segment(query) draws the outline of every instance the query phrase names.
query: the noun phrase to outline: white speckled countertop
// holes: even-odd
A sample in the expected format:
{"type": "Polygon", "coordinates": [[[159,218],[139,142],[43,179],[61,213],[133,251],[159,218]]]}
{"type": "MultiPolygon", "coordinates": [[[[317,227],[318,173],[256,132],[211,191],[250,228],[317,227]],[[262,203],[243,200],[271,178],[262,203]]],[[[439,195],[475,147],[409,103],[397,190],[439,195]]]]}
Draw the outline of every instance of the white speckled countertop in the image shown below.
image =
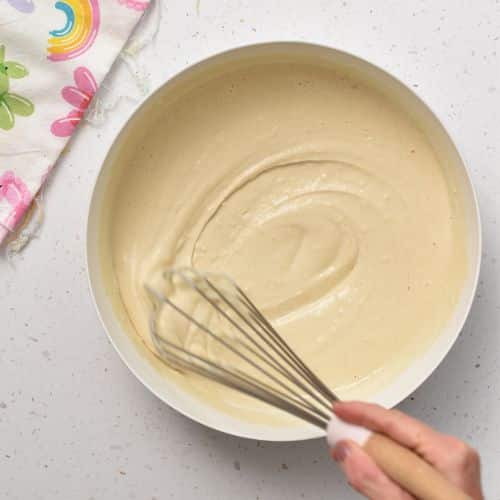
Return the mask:
{"type": "MultiPolygon", "coordinates": [[[[45,194],[45,222],[38,238],[10,263],[0,259],[0,498],[68,500],[197,498],[282,499],[355,499],[329,458],[323,440],[292,444],[271,444],[235,439],[202,427],[175,413],[145,390],[122,363],[106,339],[91,302],[86,278],[84,235],[89,198],[98,168],[114,135],[128,117],[135,103],[124,98],[99,126],[84,125],[57,167],[45,194]]],[[[467,440],[480,450],[484,466],[484,482],[488,499],[500,499],[500,443],[498,425],[500,418],[500,299],[499,295],[500,239],[496,220],[500,212],[500,67],[500,3],[496,0],[459,1],[429,0],[371,2],[367,0],[200,0],[165,1],[157,41],[136,56],[137,71],[154,87],[189,64],[235,45],[274,40],[303,40],[331,45],[359,55],[385,68],[417,90],[444,121],[463,152],[479,196],[484,232],[483,265],[477,297],[461,337],[438,370],[401,408],[439,428],[467,440]]],[[[123,68],[116,68],[122,77],[131,78],[123,68]]]]}

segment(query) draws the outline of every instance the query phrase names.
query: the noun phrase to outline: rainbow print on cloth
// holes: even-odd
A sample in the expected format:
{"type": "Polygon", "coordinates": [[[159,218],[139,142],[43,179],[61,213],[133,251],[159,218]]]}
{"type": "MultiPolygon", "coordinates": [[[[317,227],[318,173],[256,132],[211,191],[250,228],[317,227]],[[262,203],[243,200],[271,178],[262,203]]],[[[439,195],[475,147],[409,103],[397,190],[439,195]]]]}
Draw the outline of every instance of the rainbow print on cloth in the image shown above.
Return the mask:
{"type": "Polygon", "coordinates": [[[98,33],[100,24],[100,19],[99,0],[63,0],[55,2],[55,8],[60,10],[65,14],[66,20],[65,26],[60,29],[50,31],[50,36],[48,44],[48,59],[55,61],[63,61],[75,58],[87,51],[92,45],[98,33]]]}

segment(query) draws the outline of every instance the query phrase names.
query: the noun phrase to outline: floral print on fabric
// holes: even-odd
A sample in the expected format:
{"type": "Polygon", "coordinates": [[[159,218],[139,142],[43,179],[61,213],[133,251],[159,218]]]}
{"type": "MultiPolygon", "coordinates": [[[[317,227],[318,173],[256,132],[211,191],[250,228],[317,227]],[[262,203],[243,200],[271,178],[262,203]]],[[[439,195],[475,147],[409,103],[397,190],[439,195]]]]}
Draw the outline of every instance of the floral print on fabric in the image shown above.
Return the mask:
{"type": "Polygon", "coordinates": [[[34,105],[30,100],[17,94],[9,92],[10,88],[10,79],[18,79],[23,78],[28,75],[28,71],[25,66],[15,61],[5,61],[5,46],[0,45],[0,129],[9,130],[13,128],[15,124],[15,115],[23,116],[25,117],[31,115],[34,111],[34,105]]]}
{"type": "Polygon", "coordinates": [[[59,119],[52,123],[51,130],[54,135],[60,137],[67,137],[71,136],[75,129],[82,119],[91,101],[97,90],[97,84],[90,70],[84,67],[79,67],[74,72],[74,79],[76,86],[67,86],[63,88],[61,93],[66,102],[67,102],[75,108],[69,112],[64,118],[59,119]]]}

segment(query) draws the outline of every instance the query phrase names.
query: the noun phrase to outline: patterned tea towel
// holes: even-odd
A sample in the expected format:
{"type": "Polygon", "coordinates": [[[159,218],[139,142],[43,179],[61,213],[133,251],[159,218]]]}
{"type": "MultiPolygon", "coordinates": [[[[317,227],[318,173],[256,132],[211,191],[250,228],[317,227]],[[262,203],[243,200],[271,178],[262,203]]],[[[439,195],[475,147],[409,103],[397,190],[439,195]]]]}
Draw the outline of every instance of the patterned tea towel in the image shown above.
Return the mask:
{"type": "Polygon", "coordinates": [[[0,0],[0,243],[20,222],[74,130],[78,125],[103,79],[148,5],[150,0],[0,0]]]}

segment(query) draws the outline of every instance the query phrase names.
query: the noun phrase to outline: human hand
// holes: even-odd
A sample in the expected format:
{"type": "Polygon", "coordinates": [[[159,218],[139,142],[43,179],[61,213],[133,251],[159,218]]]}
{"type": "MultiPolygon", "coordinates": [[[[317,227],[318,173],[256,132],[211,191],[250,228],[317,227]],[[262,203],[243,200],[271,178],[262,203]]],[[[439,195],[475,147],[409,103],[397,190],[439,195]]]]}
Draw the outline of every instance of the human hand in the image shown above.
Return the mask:
{"type": "MultiPolygon", "coordinates": [[[[333,408],[334,413],[342,420],[371,430],[389,437],[394,441],[412,450],[442,474],[451,483],[475,500],[483,500],[480,478],[480,461],[477,452],[455,437],[439,433],[421,422],[408,416],[398,410],[387,410],[377,405],[358,402],[336,402],[333,408]]],[[[406,500],[414,498],[385,474],[365,451],[355,443],[350,441],[340,441],[332,451],[332,456],[339,464],[352,487],[372,500],[406,500]]]]}

